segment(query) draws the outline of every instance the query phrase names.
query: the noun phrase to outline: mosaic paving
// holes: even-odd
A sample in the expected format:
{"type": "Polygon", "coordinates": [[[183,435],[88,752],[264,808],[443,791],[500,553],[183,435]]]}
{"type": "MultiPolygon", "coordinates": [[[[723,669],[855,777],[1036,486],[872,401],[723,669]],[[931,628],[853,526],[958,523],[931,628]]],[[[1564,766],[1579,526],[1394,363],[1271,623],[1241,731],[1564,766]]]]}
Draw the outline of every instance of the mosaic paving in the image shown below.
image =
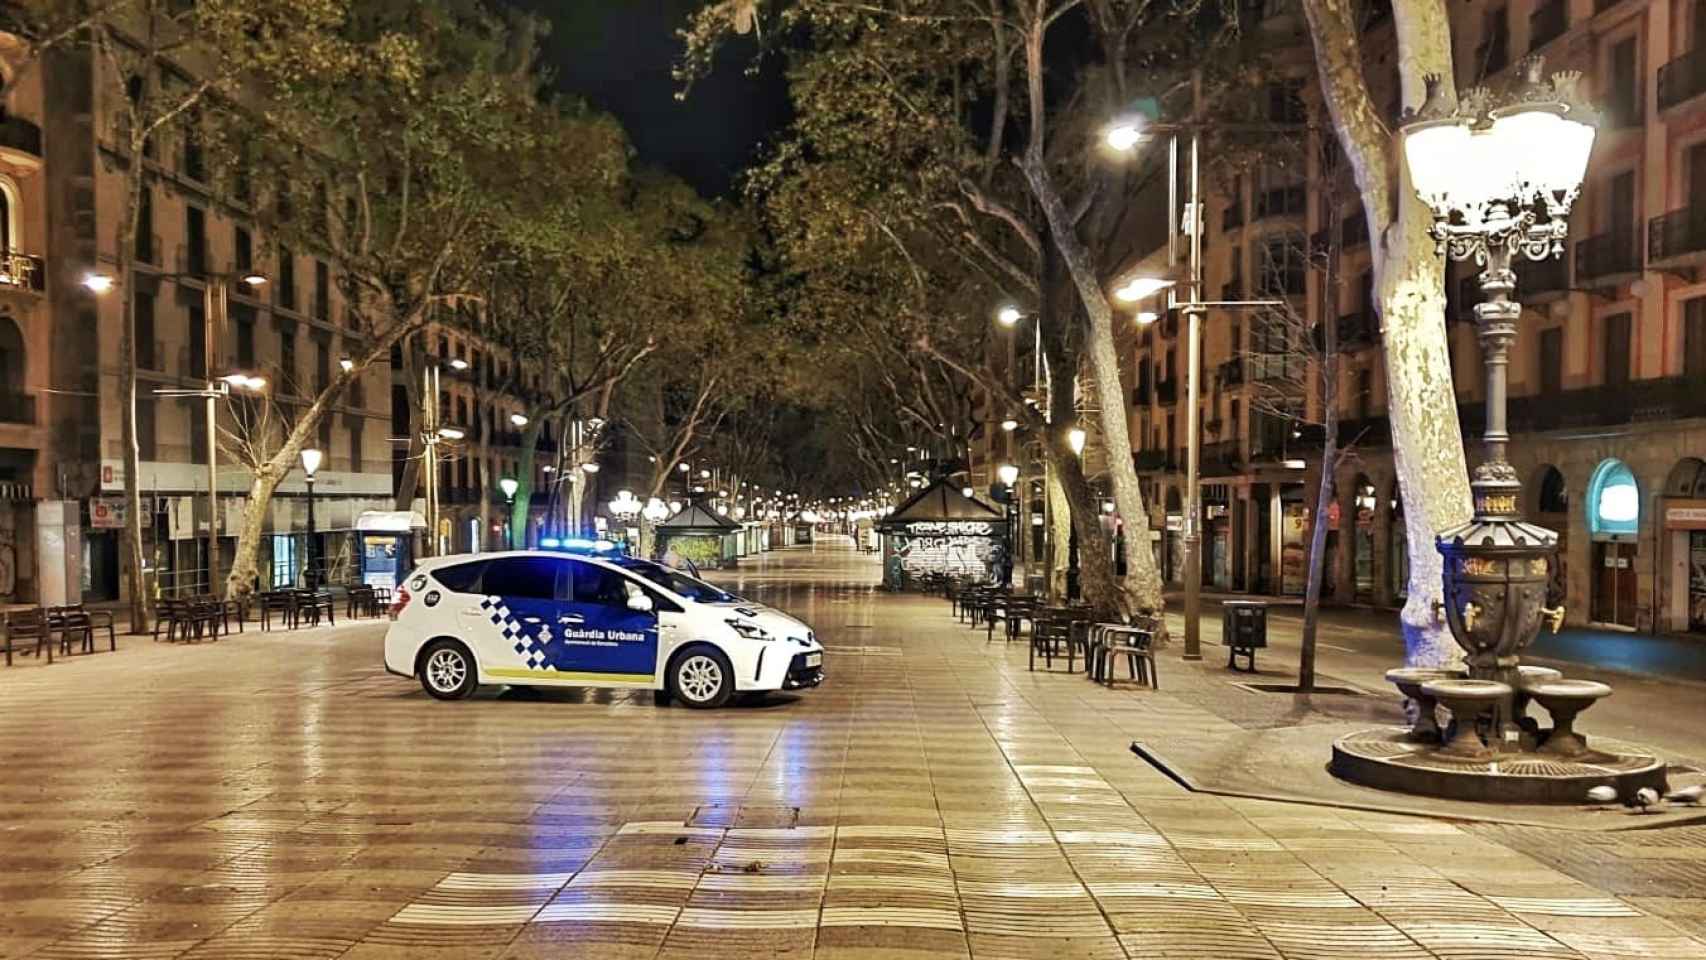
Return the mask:
{"type": "Polygon", "coordinates": [[[119,653],[0,671],[0,958],[693,958],[745,957],[888,958],[1598,958],[1702,956],[1706,830],[1666,830],[1563,850],[1556,837],[1376,814],[1190,795],[1126,751],[1135,736],[1165,744],[1169,732],[1238,729],[1232,719],[1163,691],[1100,688],[1064,672],[1027,672],[1024,653],[954,623],[942,601],[874,593],[876,562],[833,544],[771,556],[750,576],[756,592],[813,622],[829,649],[829,682],[814,692],[711,713],[654,707],[648,694],[486,692],[470,702],[438,703],[379,668],[379,627],[246,634],[216,645],[123,644],[119,653]]]}

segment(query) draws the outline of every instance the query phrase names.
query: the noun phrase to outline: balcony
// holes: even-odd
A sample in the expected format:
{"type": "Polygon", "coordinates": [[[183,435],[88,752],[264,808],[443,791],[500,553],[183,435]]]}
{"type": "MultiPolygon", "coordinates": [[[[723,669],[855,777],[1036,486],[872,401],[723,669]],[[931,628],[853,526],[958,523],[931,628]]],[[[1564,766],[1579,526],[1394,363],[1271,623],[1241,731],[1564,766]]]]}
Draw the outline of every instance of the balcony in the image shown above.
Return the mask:
{"type": "Polygon", "coordinates": [[[1228,302],[1242,300],[1244,295],[1244,284],[1241,278],[1236,278],[1222,285],[1220,291],[1220,300],[1228,302]]]}
{"type": "Polygon", "coordinates": [[[1658,73],[1657,104],[1659,109],[1663,110],[1683,104],[1706,91],[1706,50],[1695,50],[1684,54],[1661,66],[1658,73]]]}
{"type": "Polygon", "coordinates": [[[1358,448],[1389,448],[1391,444],[1391,428],[1389,418],[1385,416],[1373,416],[1362,419],[1340,420],[1337,425],[1340,446],[1355,444],[1358,448]]]}
{"type": "Polygon", "coordinates": [[[1379,341],[1380,334],[1379,319],[1373,308],[1366,308],[1338,317],[1337,339],[1340,350],[1359,350],[1372,345],[1379,341]]]}
{"type": "Polygon", "coordinates": [[[22,393],[0,392],[0,423],[20,425],[35,425],[37,421],[36,399],[33,395],[22,393]]]}
{"type": "Polygon", "coordinates": [[[15,173],[26,176],[38,170],[42,163],[41,130],[36,124],[18,117],[7,116],[0,120],[0,164],[11,169],[15,173]]]}
{"type": "Polygon", "coordinates": [[[1341,244],[1347,249],[1367,245],[1369,241],[1369,231],[1366,216],[1360,212],[1343,218],[1341,223],[1342,237],[1341,244]]]}
{"type": "Polygon", "coordinates": [[[1534,305],[1555,300],[1567,295],[1570,289],[1569,268],[1568,262],[1562,257],[1549,257],[1545,260],[1519,263],[1516,268],[1517,282],[1516,298],[1526,305],[1534,305]]]}
{"type": "Polygon", "coordinates": [[[1252,219],[1257,220],[1280,216],[1299,216],[1304,213],[1307,203],[1307,192],[1303,185],[1299,184],[1262,191],[1256,195],[1256,208],[1252,219]]]}
{"type": "Polygon", "coordinates": [[[1175,469],[1175,464],[1167,451],[1159,450],[1144,450],[1133,455],[1135,469],[1139,472],[1154,472],[1175,469]]]}
{"type": "Polygon", "coordinates": [[[1171,405],[1177,403],[1177,380],[1172,380],[1158,381],[1155,385],[1156,400],[1162,405],[1171,405]]]}
{"type": "Polygon", "coordinates": [[[45,289],[45,264],[40,258],[14,252],[8,251],[0,253],[0,290],[19,290],[39,293],[45,289]]]}
{"type": "Polygon", "coordinates": [[[1530,14],[1530,51],[1534,52],[1563,34],[1569,25],[1566,0],[1548,0],[1530,14]]]}
{"type": "Polygon", "coordinates": [[[1235,201],[1229,206],[1223,209],[1222,218],[1222,232],[1228,232],[1241,227],[1244,223],[1243,209],[1241,200],[1235,201]]]}
{"type": "MultiPolygon", "coordinates": [[[[1706,391],[1701,391],[1698,377],[1679,376],[1631,381],[1564,391],[1560,393],[1514,397],[1510,401],[1509,420],[1512,431],[1540,431],[1618,426],[1639,422],[1661,422],[1706,416],[1706,391]]],[[[1484,410],[1477,408],[1477,423],[1484,421],[1484,410]]],[[[1464,425],[1466,429],[1476,425],[1466,416],[1464,425]]]]}
{"type": "Polygon", "coordinates": [[[1145,407],[1149,405],[1152,395],[1152,391],[1147,383],[1143,383],[1138,386],[1133,388],[1131,392],[1131,402],[1134,407],[1145,407]]]}
{"type": "Polygon", "coordinates": [[[1648,254],[1650,266],[1661,269],[1694,266],[1706,259],[1706,206],[1682,208],[1648,220],[1648,254]]]}
{"type": "Polygon", "coordinates": [[[1241,445],[1236,439],[1204,444],[1200,449],[1199,468],[1202,477],[1221,477],[1241,473],[1243,468],[1241,445]]]}
{"type": "Polygon", "coordinates": [[[1639,278],[1642,270],[1640,246],[1634,229],[1609,231],[1580,241],[1575,245],[1575,274],[1577,283],[1587,289],[1599,289],[1617,286],[1639,278]]]}

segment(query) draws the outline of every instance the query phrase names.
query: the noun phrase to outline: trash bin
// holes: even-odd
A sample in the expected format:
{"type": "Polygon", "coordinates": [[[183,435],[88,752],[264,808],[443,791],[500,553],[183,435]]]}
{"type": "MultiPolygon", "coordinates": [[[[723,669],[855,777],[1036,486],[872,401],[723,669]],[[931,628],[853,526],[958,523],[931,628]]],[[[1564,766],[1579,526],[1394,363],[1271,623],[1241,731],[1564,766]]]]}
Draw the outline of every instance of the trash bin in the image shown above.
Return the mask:
{"type": "Polygon", "coordinates": [[[1228,668],[1255,673],[1255,650],[1267,646],[1267,622],[1268,602],[1253,600],[1230,600],[1222,602],[1223,618],[1222,643],[1229,648],[1228,668]],[[1241,656],[1247,660],[1247,666],[1240,668],[1236,661],[1241,656]]]}

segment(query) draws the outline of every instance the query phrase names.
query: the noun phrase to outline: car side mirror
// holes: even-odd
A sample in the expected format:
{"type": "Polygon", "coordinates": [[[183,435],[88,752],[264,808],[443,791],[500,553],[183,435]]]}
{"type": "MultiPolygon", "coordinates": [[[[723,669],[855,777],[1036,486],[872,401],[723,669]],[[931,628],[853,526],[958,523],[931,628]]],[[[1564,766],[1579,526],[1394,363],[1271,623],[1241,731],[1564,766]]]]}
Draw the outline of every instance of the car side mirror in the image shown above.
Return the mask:
{"type": "Polygon", "coordinates": [[[629,610],[637,612],[653,612],[654,604],[650,596],[644,593],[637,592],[628,596],[626,605],[629,610]]]}

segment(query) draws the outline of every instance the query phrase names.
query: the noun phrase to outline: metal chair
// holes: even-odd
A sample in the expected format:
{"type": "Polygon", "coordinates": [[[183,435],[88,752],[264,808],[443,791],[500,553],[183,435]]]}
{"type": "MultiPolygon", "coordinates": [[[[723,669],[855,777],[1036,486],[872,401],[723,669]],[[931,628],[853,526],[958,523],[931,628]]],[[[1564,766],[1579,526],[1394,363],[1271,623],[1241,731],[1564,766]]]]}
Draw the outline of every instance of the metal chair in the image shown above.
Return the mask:
{"type": "Polygon", "coordinates": [[[53,645],[45,611],[39,607],[11,612],[5,616],[5,653],[7,667],[12,665],[14,648],[18,640],[35,640],[35,646],[31,653],[39,658],[45,647],[48,664],[53,662],[53,645]]]}

